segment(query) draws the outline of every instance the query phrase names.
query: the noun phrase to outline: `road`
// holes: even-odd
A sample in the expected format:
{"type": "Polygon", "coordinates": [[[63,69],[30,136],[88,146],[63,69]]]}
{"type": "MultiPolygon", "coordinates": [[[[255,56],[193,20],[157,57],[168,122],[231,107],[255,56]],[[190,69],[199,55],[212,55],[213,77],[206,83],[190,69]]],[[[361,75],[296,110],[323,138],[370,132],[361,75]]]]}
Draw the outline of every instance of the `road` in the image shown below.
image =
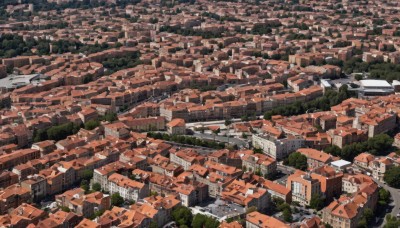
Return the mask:
{"type": "MultiPolygon", "coordinates": [[[[194,122],[186,123],[186,127],[189,128],[201,125],[205,126],[216,125],[225,125],[225,120],[216,120],[214,121],[210,121],[194,122]]],[[[231,121],[232,123],[241,121],[241,119],[231,119],[231,121]]]]}
{"type": "MultiPolygon", "coordinates": [[[[215,138],[216,141],[228,143],[228,142],[231,144],[236,144],[237,146],[246,148],[248,147],[248,143],[244,140],[236,138],[229,138],[225,136],[222,136],[216,135],[215,138]]],[[[205,139],[214,140],[214,135],[199,133],[194,133],[192,136],[202,139],[205,139]]]]}
{"type": "Polygon", "coordinates": [[[391,193],[391,196],[394,203],[394,207],[392,209],[391,214],[392,216],[396,216],[400,211],[400,194],[399,189],[396,189],[389,186],[376,179],[373,180],[380,186],[391,193]]]}

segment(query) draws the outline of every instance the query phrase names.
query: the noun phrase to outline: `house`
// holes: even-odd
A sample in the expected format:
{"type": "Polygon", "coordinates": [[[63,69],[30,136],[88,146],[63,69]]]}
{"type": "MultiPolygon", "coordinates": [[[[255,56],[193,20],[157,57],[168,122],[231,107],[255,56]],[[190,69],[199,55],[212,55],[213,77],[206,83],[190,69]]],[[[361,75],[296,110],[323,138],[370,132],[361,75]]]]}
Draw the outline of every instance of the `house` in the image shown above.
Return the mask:
{"type": "Polygon", "coordinates": [[[256,207],[258,211],[262,211],[267,208],[270,201],[270,197],[266,189],[258,187],[249,183],[245,183],[245,181],[241,180],[235,180],[227,185],[222,191],[221,195],[221,199],[229,202],[233,202],[240,205],[244,206],[246,209],[252,207],[256,207]]]}
{"type": "Polygon", "coordinates": [[[260,213],[260,212],[255,211],[246,215],[246,228],[261,228],[259,227],[266,228],[291,228],[290,224],[287,224],[273,217],[268,216],[260,213]]]}
{"type": "Polygon", "coordinates": [[[175,135],[182,135],[186,134],[186,124],[184,119],[178,118],[176,118],[172,120],[167,124],[167,129],[168,133],[175,135]]]}
{"type": "Polygon", "coordinates": [[[82,218],[82,217],[72,212],[65,212],[61,210],[59,210],[55,213],[50,213],[48,218],[44,219],[40,221],[39,222],[36,227],[39,228],[74,228],[81,222],[82,218]]]}
{"type": "Polygon", "coordinates": [[[115,193],[119,193],[121,197],[122,197],[126,200],[132,200],[137,202],[138,200],[146,197],[150,194],[149,185],[132,180],[127,177],[117,173],[113,173],[113,174],[109,176],[108,180],[109,184],[109,190],[111,195],[115,193]]]}
{"type": "Polygon", "coordinates": [[[249,171],[253,171],[258,175],[264,176],[262,177],[272,176],[276,173],[277,169],[277,163],[275,159],[266,155],[262,154],[246,154],[242,156],[242,163],[243,169],[245,169],[249,171]]]}
{"type": "Polygon", "coordinates": [[[341,172],[336,171],[335,169],[331,167],[326,165],[327,166],[322,166],[313,170],[311,173],[311,177],[317,179],[320,183],[321,187],[321,191],[323,195],[328,202],[332,200],[334,197],[338,197],[341,195],[342,191],[342,181],[343,173],[341,172]]]}
{"type": "Polygon", "coordinates": [[[333,157],[330,155],[324,152],[309,148],[301,148],[296,151],[307,157],[307,164],[309,169],[311,170],[325,165],[328,164],[333,161],[333,157]]]}
{"type": "Polygon", "coordinates": [[[358,155],[354,158],[354,159],[353,163],[358,166],[365,169],[369,169],[369,165],[371,161],[375,160],[375,156],[372,155],[368,153],[362,153],[358,155]]]}
{"type": "Polygon", "coordinates": [[[96,211],[107,210],[111,205],[110,196],[104,194],[100,192],[96,192],[85,195],[84,190],[80,188],[76,188],[65,192],[55,197],[56,201],[59,206],[69,208],[73,212],[84,217],[90,217],[94,215],[96,211]]]}
{"type": "Polygon", "coordinates": [[[46,212],[31,205],[26,203],[21,204],[21,205],[14,209],[9,213],[5,215],[0,216],[0,226],[5,227],[28,227],[29,224],[38,224],[40,220],[42,220],[46,218],[47,214],[46,212]]]}

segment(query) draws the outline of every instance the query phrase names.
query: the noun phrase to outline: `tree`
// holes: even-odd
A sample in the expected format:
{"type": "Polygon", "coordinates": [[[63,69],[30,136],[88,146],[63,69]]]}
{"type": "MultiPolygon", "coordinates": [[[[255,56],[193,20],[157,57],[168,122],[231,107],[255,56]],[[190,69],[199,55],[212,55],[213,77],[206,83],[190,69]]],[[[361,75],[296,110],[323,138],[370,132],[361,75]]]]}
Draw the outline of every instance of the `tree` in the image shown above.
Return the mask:
{"type": "Polygon", "coordinates": [[[118,117],[116,113],[110,112],[112,113],[108,113],[104,115],[102,119],[109,122],[112,122],[118,119],[118,117]]]}
{"type": "Polygon", "coordinates": [[[228,126],[232,124],[232,120],[230,119],[226,119],[225,122],[225,126],[228,126]]]}
{"type": "Polygon", "coordinates": [[[307,157],[304,155],[298,152],[296,152],[291,154],[290,154],[288,158],[288,165],[296,168],[297,169],[306,170],[307,168],[307,157]]]}
{"type": "Polygon", "coordinates": [[[89,184],[87,180],[83,179],[80,184],[80,186],[85,192],[86,193],[90,192],[89,191],[89,184]]]}
{"type": "Polygon", "coordinates": [[[246,209],[246,214],[248,214],[252,212],[257,211],[257,207],[253,206],[250,207],[246,209]]]}
{"type": "Polygon", "coordinates": [[[400,227],[400,220],[399,220],[394,216],[390,215],[392,214],[387,214],[386,219],[386,223],[384,227],[385,228],[396,228],[400,227]]]}
{"type": "Polygon", "coordinates": [[[158,225],[156,221],[152,221],[149,226],[149,228],[158,228],[158,225]]]}
{"type": "Polygon", "coordinates": [[[263,154],[263,150],[260,148],[253,148],[253,151],[256,155],[258,153],[259,154],[263,154]]]}
{"type": "Polygon", "coordinates": [[[124,202],[124,200],[120,195],[119,193],[116,193],[112,194],[111,198],[111,202],[112,206],[122,206],[124,202]]]}
{"type": "Polygon", "coordinates": [[[214,142],[215,140],[216,134],[217,136],[220,132],[220,129],[218,128],[219,129],[212,130],[214,137],[214,142]]]}
{"type": "Polygon", "coordinates": [[[193,219],[192,224],[191,224],[193,228],[204,228],[202,227],[218,228],[219,224],[218,220],[215,219],[205,215],[201,214],[196,214],[193,219]]]}
{"type": "Polygon", "coordinates": [[[293,218],[291,211],[289,209],[285,209],[283,212],[283,217],[284,221],[288,222],[292,222],[293,218]]]}
{"type": "Polygon", "coordinates": [[[93,170],[87,169],[83,171],[82,174],[82,179],[90,181],[88,180],[92,179],[93,175],[93,170]]]}
{"type": "Polygon", "coordinates": [[[358,75],[355,75],[355,79],[358,81],[362,80],[363,78],[364,77],[360,74],[356,74],[358,75]]]}
{"type": "Polygon", "coordinates": [[[400,188],[400,177],[399,179],[400,173],[400,167],[393,167],[391,168],[385,172],[384,177],[384,181],[390,186],[396,188],[400,188]]]}
{"type": "Polygon", "coordinates": [[[90,120],[84,124],[86,130],[92,130],[99,126],[100,126],[100,122],[96,120],[90,120]]]}
{"type": "Polygon", "coordinates": [[[68,213],[72,211],[67,207],[65,206],[62,206],[59,208],[63,211],[68,213]]]}
{"type": "Polygon", "coordinates": [[[310,207],[316,210],[320,210],[324,207],[325,199],[319,194],[314,194],[311,198],[310,203],[310,207]]]}
{"type": "Polygon", "coordinates": [[[190,209],[184,206],[179,206],[172,211],[172,215],[171,213],[173,219],[180,227],[185,226],[190,226],[193,219],[193,215],[190,209]]]}
{"type": "Polygon", "coordinates": [[[93,183],[92,185],[92,189],[95,191],[101,191],[101,185],[98,183],[93,183]]]}
{"type": "Polygon", "coordinates": [[[390,200],[391,197],[390,192],[383,188],[381,188],[379,189],[378,200],[378,206],[381,207],[385,207],[389,204],[390,200]]]}

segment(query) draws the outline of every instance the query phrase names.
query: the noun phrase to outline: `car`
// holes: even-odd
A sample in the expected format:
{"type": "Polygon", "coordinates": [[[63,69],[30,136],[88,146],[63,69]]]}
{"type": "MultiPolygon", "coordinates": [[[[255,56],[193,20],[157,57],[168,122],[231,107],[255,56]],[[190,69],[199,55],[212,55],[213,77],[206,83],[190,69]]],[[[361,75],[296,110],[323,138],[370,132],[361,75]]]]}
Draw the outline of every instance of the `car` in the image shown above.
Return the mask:
{"type": "Polygon", "coordinates": [[[397,213],[396,217],[399,218],[400,218],[400,213],[397,213]]]}

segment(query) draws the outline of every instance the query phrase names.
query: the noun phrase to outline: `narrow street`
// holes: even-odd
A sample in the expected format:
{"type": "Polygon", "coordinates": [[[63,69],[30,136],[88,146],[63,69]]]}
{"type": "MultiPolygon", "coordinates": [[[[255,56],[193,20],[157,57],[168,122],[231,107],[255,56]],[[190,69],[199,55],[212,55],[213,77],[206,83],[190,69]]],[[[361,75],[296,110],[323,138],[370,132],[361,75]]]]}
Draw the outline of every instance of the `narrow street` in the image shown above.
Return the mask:
{"type": "Polygon", "coordinates": [[[388,190],[391,194],[391,195],[394,205],[393,209],[392,207],[391,215],[393,216],[397,216],[397,215],[400,211],[400,190],[398,189],[393,188],[376,179],[373,180],[378,184],[378,185],[386,190],[388,190]]]}

